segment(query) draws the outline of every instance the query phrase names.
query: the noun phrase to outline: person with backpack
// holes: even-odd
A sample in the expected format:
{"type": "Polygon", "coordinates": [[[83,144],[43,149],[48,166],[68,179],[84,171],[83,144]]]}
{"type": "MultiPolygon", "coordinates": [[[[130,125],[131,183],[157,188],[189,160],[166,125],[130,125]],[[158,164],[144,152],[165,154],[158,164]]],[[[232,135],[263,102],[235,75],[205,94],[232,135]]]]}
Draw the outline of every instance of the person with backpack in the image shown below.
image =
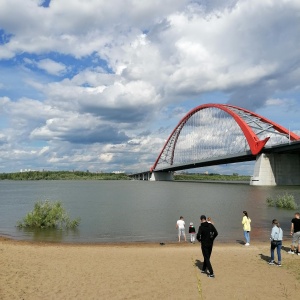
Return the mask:
{"type": "Polygon", "coordinates": [[[215,277],[213,269],[210,260],[211,255],[213,247],[213,243],[215,239],[218,235],[218,233],[214,225],[210,223],[208,223],[205,215],[201,215],[200,219],[201,223],[199,227],[197,235],[197,239],[201,244],[202,256],[203,254],[204,262],[202,268],[201,273],[206,273],[206,270],[210,271],[209,272],[208,277],[213,278],[215,277]]]}

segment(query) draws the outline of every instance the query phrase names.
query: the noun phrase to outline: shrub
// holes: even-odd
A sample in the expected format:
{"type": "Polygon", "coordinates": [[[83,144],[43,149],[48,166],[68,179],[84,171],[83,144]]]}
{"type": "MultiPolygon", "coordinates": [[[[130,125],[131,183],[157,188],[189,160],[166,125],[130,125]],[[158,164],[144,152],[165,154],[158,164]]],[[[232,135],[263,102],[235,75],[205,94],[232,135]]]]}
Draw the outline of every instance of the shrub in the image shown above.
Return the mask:
{"type": "Polygon", "coordinates": [[[29,212],[22,221],[19,221],[17,225],[20,228],[64,228],[62,227],[69,228],[74,228],[79,225],[80,219],[69,220],[70,219],[60,201],[52,202],[47,200],[43,202],[41,201],[35,203],[33,211],[29,212]]]}
{"type": "Polygon", "coordinates": [[[268,206],[281,208],[293,210],[297,209],[298,207],[297,203],[296,203],[293,195],[286,193],[282,195],[276,195],[278,196],[274,199],[270,197],[268,197],[266,201],[268,205],[268,206]]]}

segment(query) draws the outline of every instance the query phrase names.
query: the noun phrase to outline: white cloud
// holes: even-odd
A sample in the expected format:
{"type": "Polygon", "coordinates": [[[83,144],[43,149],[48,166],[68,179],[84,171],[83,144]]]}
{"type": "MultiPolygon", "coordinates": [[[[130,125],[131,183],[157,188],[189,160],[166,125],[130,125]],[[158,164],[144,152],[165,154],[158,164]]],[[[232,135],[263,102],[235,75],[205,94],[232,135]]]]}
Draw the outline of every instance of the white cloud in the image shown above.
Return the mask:
{"type": "Polygon", "coordinates": [[[0,2],[0,34],[0,64],[4,67],[0,73],[0,111],[5,129],[1,136],[3,156],[13,163],[16,159],[29,161],[34,153],[38,154],[41,166],[50,166],[54,162],[62,168],[70,165],[84,168],[84,162],[94,163],[99,168],[122,169],[126,163],[133,169],[152,164],[173,127],[190,108],[203,102],[207,96],[214,101],[220,101],[214,95],[223,95],[221,101],[239,105],[273,115],[280,123],[282,109],[292,108],[292,116],[299,110],[299,51],[300,45],[298,19],[300,4],[297,0],[237,1],[206,0],[200,1],[179,0],[153,1],[118,0],[108,1],[100,0],[72,1],[72,5],[66,1],[52,0],[49,8],[40,7],[41,1],[4,0],[0,2]],[[281,110],[275,112],[278,106],[281,110]]]}
{"type": "Polygon", "coordinates": [[[50,59],[44,59],[37,62],[37,66],[41,69],[45,70],[47,72],[52,75],[59,75],[63,74],[66,70],[66,66],[64,64],[56,62],[50,59]]]}
{"type": "Polygon", "coordinates": [[[273,99],[269,99],[266,101],[266,105],[269,106],[276,106],[283,105],[287,102],[283,99],[277,98],[275,99],[274,97],[273,99]]]}
{"type": "Polygon", "coordinates": [[[113,158],[113,154],[111,153],[103,153],[105,154],[101,154],[100,153],[99,158],[102,162],[108,163],[111,162],[113,158]]]}

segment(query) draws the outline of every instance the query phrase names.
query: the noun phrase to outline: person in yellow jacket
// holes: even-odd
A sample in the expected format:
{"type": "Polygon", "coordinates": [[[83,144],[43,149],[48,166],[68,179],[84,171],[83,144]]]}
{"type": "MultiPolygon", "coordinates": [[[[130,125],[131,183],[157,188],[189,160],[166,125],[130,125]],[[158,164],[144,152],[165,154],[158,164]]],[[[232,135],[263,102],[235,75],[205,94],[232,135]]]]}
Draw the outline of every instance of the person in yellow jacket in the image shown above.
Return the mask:
{"type": "Polygon", "coordinates": [[[244,236],[246,240],[245,246],[249,246],[250,244],[250,238],[251,224],[251,220],[248,215],[247,211],[243,211],[244,216],[243,217],[242,221],[244,233],[244,236]]]}

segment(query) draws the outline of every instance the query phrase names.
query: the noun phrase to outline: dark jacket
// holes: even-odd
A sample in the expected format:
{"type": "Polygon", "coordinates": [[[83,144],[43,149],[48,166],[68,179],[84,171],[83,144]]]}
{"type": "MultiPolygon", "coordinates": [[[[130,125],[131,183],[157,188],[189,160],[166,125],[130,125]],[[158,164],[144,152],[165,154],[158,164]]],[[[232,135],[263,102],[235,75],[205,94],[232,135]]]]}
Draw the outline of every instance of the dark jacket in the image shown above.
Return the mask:
{"type": "Polygon", "coordinates": [[[216,229],[213,224],[207,222],[203,222],[199,227],[197,235],[197,240],[203,244],[201,245],[212,245],[215,238],[217,237],[218,233],[216,229]]]}
{"type": "Polygon", "coordinates": [[[194,226],[190,225],[189,228],[189,233],[195,233],[196,231],[194,226]]]}

